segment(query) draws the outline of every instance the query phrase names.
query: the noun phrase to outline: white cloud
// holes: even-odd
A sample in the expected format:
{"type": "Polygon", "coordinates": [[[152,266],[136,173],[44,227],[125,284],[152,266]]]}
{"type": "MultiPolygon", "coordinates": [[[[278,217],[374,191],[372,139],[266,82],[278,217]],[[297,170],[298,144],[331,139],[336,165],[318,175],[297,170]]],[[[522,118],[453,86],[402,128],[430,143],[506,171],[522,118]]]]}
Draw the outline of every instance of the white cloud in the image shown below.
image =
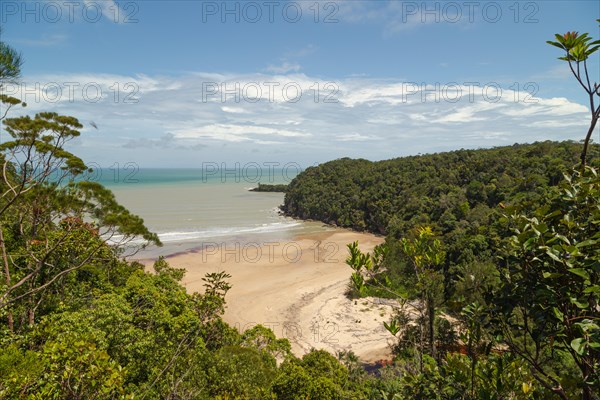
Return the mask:
{"type": "Polygon", "coordinates": [[[410,154],[499,145],[548,139],[582,139],[588,118],[586,107],[564,98],[533,97],[534,103],[504,87],[500,97],[486,97],[482,89],[469,91],[462,86],[444,88],[434,84],[421,87],[399,79],[378,80],[365,77],[355,77],[329,82],[303,74],[219,74],[198,72],[176,76],[140,75],[131,76],[84,74],[25,77],[25,88],[10,87],[4,88],[29,103],[26,109],[12,109],[8,117],[47,110],[77,117],[84,125],[82,138],[73,143],[73,151],[92,161],[110,158],[106,163],[131,161],[164,165],[195,165],[201,156],[219,159],[247,160],[252,157],[280,157],[292,160],[324,161],[345,156],[381,159],[410,154]],[[249,97],[242,92],[249,85],[258,85],[262,91],[261,96],[249,97]],[[56,83],[62,88],[61,96],[53,101],[48,90],[56,83]],[[253,154],[251,145],[265,145],[270,150],[253,154]],[[286,86],[300,91],[299,96],[283,93],[286,86]],[[222,97],[222,85],[236,92],[222,97]],[[97,124],[98,130],[91,126],[91,120],[97,124]],[[329,83],[335,90],[325,89],[329,83]],[[70,83],[71,92],[64,83],[70,83]]]}
{"type": "Polygon", "coordinates": [[[358,24],[368,23],[380,25],[385,36],[391,36],[406,31],[418,29],[422,27],[443,23],[463,28],[467,27],[472,24],[473,13],[471,8],[473,4],[454,2],[423,2],[401,1],[367,1],[339,0],[334,3],[336,7],[335,14],[341,21],[358,24]]]}
{"type": "Polygon", "coordinates": [[[11,41],[15,43],[21,45],[37,47],[48,47],[57,46],[65,43],[68,38],[67,35],[61,34],[42,34],[40,38],[34,39],[22,38],[18,38],[11,41]]]}
{"type": "Polygon", "coordinates": [[[236,114],[248,114],[249,112],[243,108],[239,107],[232,107],[225,106],[221,107],[221,109],[223,112],[236,114]]]}
{"type": "Polygon", "coordinates": [[[177,129],[173,131],[175,138],[186,139],[208,139],[230,141],[235,142],[251,140],[253,136],[258,135],[279,136],[289,138],[311,136],[303,132],[274,128],[263,126],[249,125],[221,124],[211,124],[202,127],[177,129]]]}
{"type": "Polygon", "coordinates": [[[368,135],[364,135],[356,133],[350,133],[352,134],[347,134],[339,135],[335,138],[340,141],[364,141],[376,139],[376,137],[368,135]]]}
{"type": "Polygon", "coordinates": [[[491,113],[485,113],[488,111],[499,111],[507,105],[499,102],[493,103],[484,101],[476,104],[463,105],[455,107],[448,113],[432,121],[439,123],[469,123],[477,121],[482,121],[489,120],[491,113]]]}
{"type": "Polygon", "coordinates": [[[468,108],[464,108],[454,112],[452,112],[439,118],[434,120],[435,122],[440,123],[466,123],[485,120],[485,118],[475,116],[474,111],[468,108]]]}
{"type": "Polygon", "coordinates": [[[565,98],[551,98],[547,99],[537,98],[523,100],[523,108],[506,109],[502,111],[503,114],[514,117],[548,116],[562,116],[586,114],[588,110],[585,106],[571,102],[565,98]]]}
{"type": "Polygon", "coordinates": [[[298,72],[301,68],[301,67],[298,63],[283,62],[282,64],[278,65],[269,65],[266,70],[273,73],[282,74],[290,72],[298,72]]]}
{"type": "MultiPolygon", "coordinates": [[[[84,0],[85,8],[86,11],[78,11],[89,23],[89,19],[95,20],[98,17],[117,24],[138,22],[136,16],[139,10],[139,6],[134,3],[126,3],[125,7],[121,7],[118,3],[113,0],[104,0],[100,1],[96,0],[84,0]]],[[[76,3],[74,3],[79,8],[80,6],[76,3]]]]}
{"type": "Polygon", "coordinates": [[[566,120],[560,119],[553,119],[549,120],[533,121],[526,124],[526,126],[538,128],[557,128],[580,127],[584,127],[588,125],[588,121],[584,119],[570,119],[566,120]]]}

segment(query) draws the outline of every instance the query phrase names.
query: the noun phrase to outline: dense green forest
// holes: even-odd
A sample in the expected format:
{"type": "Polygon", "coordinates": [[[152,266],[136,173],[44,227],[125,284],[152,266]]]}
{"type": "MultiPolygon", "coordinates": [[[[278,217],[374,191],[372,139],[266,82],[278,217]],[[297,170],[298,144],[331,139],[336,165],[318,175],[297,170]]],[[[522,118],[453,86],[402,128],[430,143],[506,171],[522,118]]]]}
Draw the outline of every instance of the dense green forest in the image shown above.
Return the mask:
{"type": "MultiPolygon", "coordinates": [[[[383,234],[405,232],[418,225],[427,224],[435,226],[440,232],[447,234],[462,225],[487,225],[490,210],[495,209],[501,204],[529,201],[537,203],[547,197],[550,186],[556,186],[562,179],[565,171],[577,164],[581,150],[581,143],[565,142],[547,142],[507,146],[490,149],[453,151],[444,153],[407,157],[375,162],[359,159],[340,159],[309,168],[290,182],[282,208],[288,215],[305,219],[313,219],[340,226],[383,234]]],[[[590,151],[597,163],[600,147],[596,144],[590,151]]]]}
{"type": "MultiPolygon", "coordinates": [[[[1,119],[8,136],[0,144],[0,269],[0,398],[13,399],[434,399],[598,399],[600,386],[600,179],[597,172],[599,147],[588,144],[600,113],[593,101],[599,90],[587,80],[593,118],[584,144],[547,142],[484,150],[469,150],[377,162],[343,159],[306,170],[289,184],[284,207],[288,214],[387,235],[386,243],[365,255],[357,243],[349,244],[347,263],[352,270],[348,296],[378,295],[398,299],[399,310],[385,326],[395,338],[394,362],[376,375],[368,374],[352,352],[330,353],[314,350],[300,358],[291,353],[290,343],[260,325],[240,333],[222,320],[229,284],[226,272],[206,274],[204,293],[188,294],[180,282],[185,272],[158,258],[151,273],[138,263],[122,259],[137,238],[160,246],[159,238],[147,229],[143,220],[120,205],[108,188],[80,179],[89,170],[84,161],[64,148],[68,142],[80,136],[82,125],[76,118],[49,112],[11,118],[11,109],[27,106],[18,99],[0,93],[1,119]]],[[[596,49],[587,36],[569,33],[550,43],[566,51],[565,62],[580,64],[596,49]]],[[[19,52],[0,41],[0,86],[18,81],[22,62],[19,52]]]]}
{"type": "MultiPolygon", "coordinates": [[[[404,237],[415,228],[427,225],[440,235],[447,255],[443,266],[449,273],[459,265],[494,263],[502,237],[508,236],[507,225],[497,222],[503,207],[518,205],[521,209],[532,210],[546,202],[557,189],[557,185],[563,180],[563,173],[578,163],[582,144],[571,142],[543,142],[478,150],[462,150],[444,153],[408,157],[376,162],[364,160],[342,159],[329,162],[305,170],[289,184],[282,209],[287,215],[305,219],[313,219],[343,227],[387,235],[391,251],[397,251],[398,239],[404,237]]],[[[600,146],[595,145],[590,148],[593,164],[598,166],[600,146]]],[[[402,276],[407,271],[399,271],[402,276]]]]}

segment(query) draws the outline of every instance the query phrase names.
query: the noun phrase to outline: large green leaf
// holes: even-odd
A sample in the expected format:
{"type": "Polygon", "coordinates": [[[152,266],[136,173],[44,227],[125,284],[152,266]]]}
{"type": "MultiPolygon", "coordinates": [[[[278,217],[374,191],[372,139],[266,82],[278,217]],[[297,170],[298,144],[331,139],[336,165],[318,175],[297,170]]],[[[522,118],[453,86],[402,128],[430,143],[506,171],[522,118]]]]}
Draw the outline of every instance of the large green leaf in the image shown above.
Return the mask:
{"type": "Polygon", "coordinates": [[[568,271],[584,279],[589,282],[590,280],[590,276],[588,272],[585,269],[581,268],[571,268],[566,271],[568,271]]]}
{"type": "Polygon", "coordinates": [[[582,355],[585,351],[585,350],[587,343],[585,339],[583,338],[576,338],[571,341],[571,347],[578,353],[576,354],[582,355]]]}

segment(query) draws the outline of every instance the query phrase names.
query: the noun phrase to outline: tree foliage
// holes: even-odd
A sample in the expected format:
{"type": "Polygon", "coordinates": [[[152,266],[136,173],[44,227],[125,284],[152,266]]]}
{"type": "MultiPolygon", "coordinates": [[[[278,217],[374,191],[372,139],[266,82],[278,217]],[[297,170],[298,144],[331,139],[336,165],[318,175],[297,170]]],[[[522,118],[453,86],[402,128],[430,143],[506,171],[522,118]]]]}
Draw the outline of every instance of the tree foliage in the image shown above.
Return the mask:
{"type": "MultiPolygon", "coordinates": [[[[572,73],[580,85],[588,95],[591,115],[590,124],[589,128],[584,140],[584,145],[580,157],[582,169],[586,166],[588,149],[593,133],[597,123],[600,118],[600,104],[596,105],[595,101],[596,97],[600,98],[600,83],[592,82],[588,71],[587,64],[588,59],[600,48],[600,40],[595,40],[586,33],[580,34],[577,32],[568,32],[562,35],[560,34],[555,34],[556,41],[547,41],[547,43],[562,50],[566,55],[558,58],[567,62],[572,73]]],[[[596,21],[600,23],[600,18],[596,21]]]]}
{"type": "Polygon", "coordinates": [[[600,180],[595,169],[587,167],[583,173],[574,172],[574,176],[566,176],[558,195],[552,198],[550,203],[529,215],[523,214],[517,209],[508,209],[503,221],[513,227],[515,234],[510,238],[500,271],[502,286],[495,294],[497,327],[507,345],[533,368],[535,376],[547,387],[564,398],[568,397],[563,386],[564,374],[560,365],[552,365],[552,359],[557,352],[572,360],[579,370],[579,380],[584,399],[593,399],[591,392],[600,392],[600,311],[598,307],[600,296],[600,180]]]}

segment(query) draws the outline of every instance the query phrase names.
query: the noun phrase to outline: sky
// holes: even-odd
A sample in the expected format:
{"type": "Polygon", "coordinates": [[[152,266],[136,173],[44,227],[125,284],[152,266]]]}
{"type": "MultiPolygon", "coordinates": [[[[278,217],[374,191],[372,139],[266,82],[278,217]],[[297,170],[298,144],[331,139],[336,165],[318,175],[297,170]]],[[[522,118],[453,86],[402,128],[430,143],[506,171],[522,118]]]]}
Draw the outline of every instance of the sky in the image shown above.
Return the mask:
{"type": "MultiPolygon", "coordinates": [[[[27,102],[27,108],[10,110],[9,117],[49,110],[77,117],[84,126],[81,137],[68,144],[68,148],[87,162],[104,167],[134,163],[142,167],[202,167],[203,162],[228,166],[273,163],[307,166],[343,157],[377,160],[466,148],[483,148],[544,140],[582,140],[589,125],[588,98],[572,77],[566,63],[558,60],[561,51],[544,43],[567,31],[587,32],[599,38],[600,1],[387,1],[383,0],[297,1],[166,1],[58,0],[0,1],[1,40],[23,53],[22,84],[4,86],[3,91],[27,102]]],[[[588,63],[591,80],[600,81],[598,52],[588,63]]],[[[8,136],[0,130],[0,141],[8,136]]]]}

